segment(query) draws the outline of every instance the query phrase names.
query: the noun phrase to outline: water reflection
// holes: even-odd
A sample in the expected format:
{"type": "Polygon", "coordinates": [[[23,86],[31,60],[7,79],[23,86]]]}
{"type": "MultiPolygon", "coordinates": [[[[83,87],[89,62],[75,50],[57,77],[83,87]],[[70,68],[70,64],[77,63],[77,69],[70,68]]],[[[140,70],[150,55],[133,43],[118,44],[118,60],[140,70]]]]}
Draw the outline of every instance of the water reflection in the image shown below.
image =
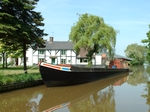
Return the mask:
{"type": "Polygon", "coordinates": [[[28,102],[26,106],[29,107],[32,112],[38,112],[39,110],[39,105],[40,101],[43,96],[43,94],[41,93],[36,94],[34,97],[33,95],[33,99],[32,97],[29,102],[28,102]]]}
{"type": "Polygon", "coordinates": [[[113,86],[109,86],[105,88],[105,89],[93,92],[89,95],[85,97],[81,100],[79,100],[70,104],[69,108],[70,112],[83,112],[83,109],[86,112],[108,112],[112,111],[110,112],[115,112],[115,106],[114,93],[113,86]]]}
{"type": "Polygon", "coordinates": [[[146,99],[146,103],[149,107],[148,112],[150,112],[150,66],[144,66],[143,78],[144,77],[145,78],[146,86],[145,91],[147,91],[147,93],[140,95],[146,99]]]}
{"type": "Polygon", "coordinates": [[[129,84],[133,86],[137,86],[138,84],[142,84],[148,81],[150,74],[149,76],[150,71],[150,67],[148,66],[149,67],[141,66],[134,66],[133,68],[132,66],[133,74],[131,75],[129,75],[127,82],[129,84]]]}
{"type": "Polygon", "coordinates": [[[147,104],[149,108],[148,107],[148,112],[150,112],[150,66],[148,65],[144,65],[146,66],[140,66],[132,67],[133,71],[134,71],[132,75],[129,76],[127,81],[129,85],[130,84],[134,86],[136,86],[140,84],[145,84],[145,87],[144,92],[145,90],[144,94],[143,94],[140,96],[146,99],[146,104],[147,104]]]}
{"type": "Polygon", "coordinates": [[[43,91],[42,91],[37,88],[31,88],[27,89],[24,89],[11,92],[7,93],[0,94],[0,111],[3,112],[39,112],[39,103],[41,99],[43,96],[43,91]]]}
{"type": "Polygon", "coordinates": [[[50,87],[48,88],[44,85],[43,85],[36,87],[23,89],[10,92],[2,93],[0,93],[0,112],[42,112],[45,110],[52,110],[55,112],[84,112],[82,111],[89,112],[122,112],[131,111],[131,108],[126,108],[127,105],[131,105],[132,103],[132,111],[141,112],[141,111],[148,112],[150,111],[150,66],[135,66],[137,67],[132,67],[133,73],[129,75],[128,74],[124,74],[109,78],[108,78],[101,80],[79,85],[62,87],[50,87]],[[136,91],[136,95],[134,95],[135,90],[136,91]],[[131,100],[128,100],[132,98],[135,98],[131,100]],[[139,102],[141,104],[139,104],[135,102],[139,102]],[[117,96],[119,93],[119,97],[117,96]]]}
{"type": "Polygon", "coordinates": [[[82,111],[90,112],[92,111],[97,112],[98,110],[101,111],[109,112],[111,109],[111,112],[115,112],[115,105],[114,94],[113,85],[119,85],[125,81],[127,74],[123,74],[117,76],[97,81],[80,85],[63,87],[54,87],[48,88],[44,85],[36,87],[18,90],[10,92],[0,94],[0,106],[1,112],[41,112],[55,106],[63,104],[69,103],[69,106],[67,106],[67,110],[71,112],[82,111]],[[122,81],[118,82],[115,82],[121,79],[122,81]]]}
{"type": "MultiPolygon", "coordinates": [[[[124,74],[117,76],[101,80],[90,83],[75,86],[67,87],[63,87],[49,88],[49,91],[44,92],[43,98],[41,99],[41,103],[40,107],[41,111],[44,110],[51,112],[52,110],[56,110],[56,111],[60,110],[60,112],[62,112],[62,108],[64,104],[70,104],[66,106],[66,105],[64,106],[66,110],[64,111],[73,112],[84,112],[82,111],[88,112],[92,112],[90,111],[96,112],[100,112],[98,111],[104,112],[102,111],[109,112],[115,112],[115,108],[114,91],[113,87],[114,83],[116,87],[117,83],[115,83],[115,82],[123,78],[125,78],[123,81],[124,84],[124,82],[127,76],[127,74],[124,74]],[[41,105],[44,104],[46,105],[41,105]]],[[[122,83],[121,80],[120,83],[117,84],[119,85],[122,83]]]]}

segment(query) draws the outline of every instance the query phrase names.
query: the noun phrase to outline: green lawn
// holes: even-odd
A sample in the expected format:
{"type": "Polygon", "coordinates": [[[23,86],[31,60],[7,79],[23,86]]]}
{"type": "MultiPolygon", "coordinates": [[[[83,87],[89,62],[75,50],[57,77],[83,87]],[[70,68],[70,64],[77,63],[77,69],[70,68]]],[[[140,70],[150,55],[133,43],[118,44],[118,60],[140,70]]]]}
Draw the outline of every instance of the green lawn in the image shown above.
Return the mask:
{"type": "MultiPolygon", "coordinates": [[[[19,74],[23,74],[24,72],[23,67],[10,67],[6,68],[3,68],[5,69],[0,68],[0,75],[10,75],[19,74]]],[[[27,68],[28,73],[32,74],[33,73],[39,73],[39,71],[38,66],[34,66],[32,67],[28,67],[28,70],[27,68]]]]}
{"type": "Polygon", "coordinates": [[[34,66],[32,67],[28,67],[28,72],[29,73],[25,74],[24,73],[23,67],[9,67],[4,69],[0,68],[0,87],[1,85],[12,84],[18,82],[23,82],[21,81],[25,82],[29,82],[39,80],[41,80],[41,76],[39,72],[38,66],[34,66]]]}

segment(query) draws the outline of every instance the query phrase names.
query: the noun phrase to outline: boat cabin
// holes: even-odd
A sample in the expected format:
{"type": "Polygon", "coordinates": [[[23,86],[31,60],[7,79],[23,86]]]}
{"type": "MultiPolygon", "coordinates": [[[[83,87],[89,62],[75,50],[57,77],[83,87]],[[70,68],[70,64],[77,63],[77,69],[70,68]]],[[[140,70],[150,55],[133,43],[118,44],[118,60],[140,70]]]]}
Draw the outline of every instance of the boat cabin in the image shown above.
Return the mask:
{"type": "Polygon", "coordinates": [[[128,61],[127,61],[123,59],[113,59],[115,60],[111,60],[109,64],[109,68],[128,68],[128,61]]]}

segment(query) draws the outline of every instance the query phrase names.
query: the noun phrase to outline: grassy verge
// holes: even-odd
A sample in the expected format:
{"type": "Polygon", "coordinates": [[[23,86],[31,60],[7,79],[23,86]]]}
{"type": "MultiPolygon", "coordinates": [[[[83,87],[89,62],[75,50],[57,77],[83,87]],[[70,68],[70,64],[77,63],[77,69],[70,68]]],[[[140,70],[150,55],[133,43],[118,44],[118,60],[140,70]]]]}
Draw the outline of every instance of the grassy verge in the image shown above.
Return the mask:
{"type": "Polygon", "coordinates": [[[11,75],[0,75],[0,86],[3,85],[11,84],[23,82],[32,82],[37,80],[41,80],[41,76],[38,72],[38,74],[36,73],[34,74],[25,74],[11,75]]]}
{"type": "Polygon", "coordinates": [[[39,72],[38,67],[28,67],[28,73],[26,74],[24,74],[23,67],[9,67],[5,69],[0,69],[0,86],[3,85],[11,84],[15,83],[26,82],[30,82],[38,80],[41,80],[41,76],[39,72]]]}
{"type": "MultiPolygon", "coordinates": [[[[13,67],[3,68],[5,69],[1,68],[0,69],[0,75],[10,75],[19,74],[23,74],[24,72],[24,68],[21,66],[17,66],[19,67],[13,67]]],[[[28,69],[28,73],[32,73],[30,74],[35,73],[39,73],[39,71],[38,66],[34,66],[32,67],[28,67],[27,71],[28,69]]]]}

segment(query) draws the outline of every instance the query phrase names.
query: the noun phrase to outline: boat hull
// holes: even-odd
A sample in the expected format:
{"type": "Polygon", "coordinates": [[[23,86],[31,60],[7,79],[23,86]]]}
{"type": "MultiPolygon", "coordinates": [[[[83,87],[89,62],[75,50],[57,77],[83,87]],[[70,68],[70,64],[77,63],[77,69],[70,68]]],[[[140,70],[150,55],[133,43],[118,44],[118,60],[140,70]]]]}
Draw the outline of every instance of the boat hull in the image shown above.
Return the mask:
{"type": "Polygon", "coordinates": [[[97,80],[104,78],[106,78],[112,76],[113,76],[124,73],[125,72],[129,72],[129,69],[121,69],[105,68],[86,68],[74,67],[70,68],[73,70],[69,71],[64,71],[56,69],[51,68],[41,65],[39,66],[41,75],[44,82],[47,87],[58,86],[67,86],[72,85],[85,83],[97,80]]]}

